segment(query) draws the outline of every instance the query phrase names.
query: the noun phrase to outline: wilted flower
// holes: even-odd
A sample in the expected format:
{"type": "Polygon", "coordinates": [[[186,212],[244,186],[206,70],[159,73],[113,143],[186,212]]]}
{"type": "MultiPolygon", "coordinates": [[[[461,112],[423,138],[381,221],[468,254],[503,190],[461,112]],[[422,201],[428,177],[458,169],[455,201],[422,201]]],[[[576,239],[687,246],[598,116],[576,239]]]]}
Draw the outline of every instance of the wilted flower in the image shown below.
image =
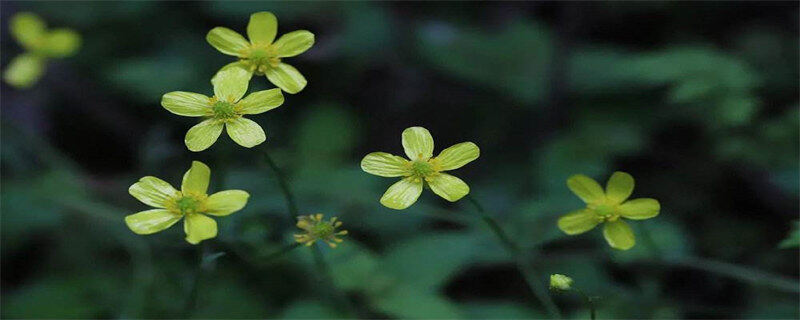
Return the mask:
{"type": "Polygon", "coordinates": [[[305,232],[294,235],[295,240],[299,243],[309,246],[316,242],[318,239],[326,243],[332,248],[336,248],[343,240],[337,237],[345,235],[349,232],[345,230],[337,231],[335,230],[342,225],[342,221],[337,221],[336,216],[327,221],[323,220],[324,214],[314,214],[316,215],[299,216],[296,226],[305,232]]]}
{"type": "Polygon", "coordinates": [[[70,29],[63,28],[48,30],[44,21],[34,13],[23,12],[15,14],[11,19],[10,33],[26,51],[12,60],[3,75],[5,81],[9,84],[18,88],[27,88],[34,84],[44,72],[48,58],[61,58],[73,55],[80,48],[81,39],[79,34],[70,29]]]}
{"type": "Polygon", "coordinates": [[[572,235],[579,234],[590,230],[600,223],[604,223],[603,236],[611,247],[622,250],[628,250],[636,244],[634,234],[630,226],[620,218],[635,220],[648,219],[657,216],[660,210],[660,205],[657,200],[649,198],[642,198],[626,201],[634,189],[634,180],[632,176],[624,172],[615,172],[608,181],[605,190],[594,180],[584,175],[573,175],[566,182],[571,191],[587,204],[586,208],[562,216],[558,221],[558,227],[567,234],[572,235]]]}
{"type": "Polygon", "coordinates": [[[292,57],[307,51],[315,42],[314,36],[311,32],[304,30],[294,31],[283,35],[278,40],[273,42],[277,33],[277,18],[270,12],[259,12],[251,15],[247,28],[247,34],[249,41],[240,34],[228,28],[222,27],[216,27],[207,34],[206,41],[223,54],[239,57],[239,61],[224,66],[220,71],[234,67],[246,69],[250,74],[265,75],[275,85],[285,91],[293,94],[302,90],[308,82],[299,71],[290,65],[282,62],[282,58],[292,57]]]}
{"type": "Polygon", "coordinates": [[[471,142],[465,142],[457,144],[443,150],[437,157],[433,158],[434,141],[431,135],[427,129],[420,127],[412,127],[404,130],[402,134],[402,143],[404,150],[410,161],[398,156],[383,152],[374,152],[365,156],[361,162],[361,167],[365,172],[375,175],[386,177],[404,177],[390,187],[379,201],[385,206],[394,209],[405,209],[414,203],[421,194],[423,186],[427,185],[436,194],[449,201],[454,202],[460,199],[469,193],[469,186],[461,179],[442,172],[459,168],[478,158],[480,153],[478,146],[471,142]]]}
{"type": "Polygon", "coordinates": [[[163,96],[161,103],[163,107],[174,114],[192,117],[205,117],[203,121],[189,129],[185,137],[185,143],[189,150],[197,152],[207,149],[217,140],[225,126],[228,134],[237,144],[249,148],[260,144],[266,140],[265,133],[259,124],[242,116],[246,115],[259,114],[278,107],[285,101],[280,89],[265,90],[252,93],[242,99],[248,88],[250,74],[240,68],[231,68],[220,72],[211,80],[214,91],[214,96],[210,97],[197,93],[178,91],[168,93],[163,96]]]}
{"type": "Polygon", "coordinates": [[[157,208],[126,216],[125,221],[128,227],[135,233],[144,235],[158,232],[168,228],[183,218],[186,241],[192,244],[196,244],[203,240],[217,237],[217,221],[205,215],[220,216],[226,216],[244,208],[250,195],[246,192],[241,190],[227,190],[218,192],[208,196],[207,191],[210,178],[210,169],[200,161],[193,161],[191,168],[184,174],[180,192],[168,183],[158,178],[150,176],[144,177],[130,187],[129,192],[133,197],[150,206],[157,208]]]}

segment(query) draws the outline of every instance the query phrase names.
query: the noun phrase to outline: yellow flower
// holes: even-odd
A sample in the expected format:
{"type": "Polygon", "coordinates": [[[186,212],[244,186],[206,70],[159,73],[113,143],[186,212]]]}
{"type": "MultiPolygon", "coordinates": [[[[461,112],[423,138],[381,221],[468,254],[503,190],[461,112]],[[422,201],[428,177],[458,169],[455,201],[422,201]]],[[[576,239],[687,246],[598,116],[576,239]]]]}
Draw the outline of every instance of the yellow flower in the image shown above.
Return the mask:
{"type": "Polygon", "coordinates": [[[285,101],[280,89],[272,89],[255,92],[243,97],[248,90],[249,78],[248,73],[242,69],[232,68],[218,73],[211,80],[215,96],[211,97],[196,93],[179,91],[171,92],[163,95],[161,103],[164,108],[177,115],[192,117],[202,117],[206,119],[189,129],[185,137],[185,143],[189,150],[197,152],[209,148],[218,138],[225,127],[229,136],[238,144],[244,147],[250,148],[264,142],[266,138],[264,131],[256,122],[243,117],[245,115],[253,115],[262,113],[278,107],[285,101]]]}
{"type": "Polygon", "coordinates": [[[12,16],[9,27],[11,34],[27,52],[12,59],[3,75],[5,81],[12,86],[19,88],[27,88],[33,85],[45,71],[47,60],[51,58],[61,58],[70,56],[76,53],[81,44],[81,38],[78,33],[70,29],[63,28],[48,30],[45,22],[37,15],[27,12],[21,12],[12,16]]]}
{"type": "Polygon", "coordinates": [[[247,192],[240,190],[227,190],[218,192],[208,196],[207,191],[210,178],[210,170],[204,163],[194,160],[191,167],[183,176],[181,191],[176,190],[168,183],[158,178],[150,176],[144,177],[130,187],[129,192],[133,197],[150,206],[157,208],[126,216],[125,221],[128,227],[135,233],[145,235],[165,230],[184,217],[184,230],[186,234],[186,241],[197,245],[200,241],[216,237],[217,233],[217,221],[205,215],[220,216],[227,216],[243,208],[246,204],[249,197],[247,192]]]}
{"type": "Polygon", "coordinates": [[[584,175],[574,175],[567,180],[567,184],[571,191],[587,204],[586,208],[572,212],[561,217],[558,221],[558,227],[568,235],[576,235],[590,230],[600,223],[604,223],[603,233],[604,237],[610,246],[616,249],[627,250],[635,245],[635,239],[632,229],[622,218],[634,220],[648,219],[657,216],[660,210],[660,205],[657,200],[649,198],[642,198],[626,201],[634,189],[634,180],[632,176],[624,172],[615,172],[608,181],[605,190],[594,180],[584,175]]]}
{"type": "Polygon", "coordinates": [[[434,141],[431,135],[427,129],[420,127],[411,127],[402,132],[402,143],[404,150],[410,161],[398,156],[383,152],[377,152],[371,153],[364,157],[361,163],[362,170],[371,174],[386,177],[403,177],[403,179],[389,187],[380,200],[383,205],[389,208],[400,210],[404,209],[415,203],[421,193],[424,186],[428,186],[434,193],[449,201],[454,202],[460,199],[469,193],[469,186],[461,179],[442,172],[459,168],[478,158],[480,153],[478,146],[471,142],[465,142],[457,144],[443,150],[437,157],[433,158],[434,141]]]}
{"type": "Polygon", "coordinates": [[[320,240],[326,243],[332,248],[336,248],[343,240],[337,237],[345,235],[348,233],[345,229],[337,232],[336,229],[342,225],[342,221],[337,221],[336,216],[327,221],[323,220],[324,214],[314,214],[316,215],[299,216],[296,226],[304,231],[303,233],[295,234],[294,237],[297,242],[305,245],[310,246],[318,240],[320,240]]]}
{"type": "Polygon", "coordinates": [[[550,289],[552,290],[563,291],[570,290],[573,282],[573,279],[565,275],[559,274],[552,274],[550,277],[550,289]]]}
{"type": "Polygon", "coordinates": [[[307,50],[314,44],[315,38],[311,32],[304,30],[298,30],[283,35],[278,40],[273,42],[277,33],[277,19],[271,12],[259,12],[251,15],[247,28],[248,40],[238,33],[225,27],[216,27],[207,34],[206,41],[223,54],[239,57],[239,61],[224,66],[220,71],[233,67],[243,68],[251,74],[266,75],[269,81],[286,92],[293,94],[302,90],[308,82],[299,71],[290,65],[282,62],[282,58],[297,56],[307,50]]]}

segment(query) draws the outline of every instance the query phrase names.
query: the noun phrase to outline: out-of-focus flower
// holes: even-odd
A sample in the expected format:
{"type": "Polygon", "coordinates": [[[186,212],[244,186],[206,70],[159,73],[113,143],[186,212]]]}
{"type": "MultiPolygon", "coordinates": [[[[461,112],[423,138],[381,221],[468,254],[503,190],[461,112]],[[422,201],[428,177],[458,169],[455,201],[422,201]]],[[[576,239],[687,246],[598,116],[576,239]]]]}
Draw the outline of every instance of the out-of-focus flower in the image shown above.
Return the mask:
{"type": "Polygon", "coordinates": [[[184,174],[180,192],[168,183],[158,178],[150,176],[144,177],[130,187],[129,192],[132,196],[155,209],[139,212],[125,217],[125,221],[128,227],[134,232],[141,235],[152,234],[166,229],[185,217],[184,230],[186,234],[186,241],[192,244],[197,244],[203,240],[217,237],[217,222],[206,215],[227,216],[243,208],[247,203],[249,196],[247,192],[240,190],[227,190],[218,192],[208,196],[207,191],[210,178],[210,169],[200,161],[193,161],[191,168],[184,174]]]}
{"type": "Polygon", "coordinates": [[[361,162],[362,170],[371,174],[386,177],[404,177],[390,187],[379,201],[388,208],[400,210],[408,207],[415,203],[421,193],[424,186],[428,186],[436,194],[449,201],[454,202],[460,199],[469,193],[469,186],[461,179],[442,172],[459,168],[478,158],[480,153],[478,146],[470,141],[457,144],[445,149],[436,157],[432,157],[434,146],[433,138],[427,129],[420,127],[412,127],[404,130],[402,134],[402,143],[405,153],[410,160],[384,152],[376,152],[366,155],[361,162]]]}
{"type": "Polygon", "coordinates": [[[35,84],[45,71],[47,58],[61,58],[74,55],[80,47],[81,41],[80,35],[71,29],[63,28],[48,30],[44,21],[35,14],[27,12],[16,13],[11,19],[10,33],[23,48],[27,51],[14,58],[9,64],[3,75],[4,80],[9,84],[18,88],[27,88],[35,84]]]}
{"type": "Polygon", "coordinates": [[[550,277],[550,289],[557,291],[565,291],[570,290],[573,282],[573,279],[565,275],[561,274],[552,274],[550,277]]]}
{"type": "Polygon", "coordinates": [[[314,44],[315,38],[311,32],[304,30],[293,31],[283,35],[275,41],[277,30],[277,18],[270,12],[258,12],[251,15],[247,28],[247,34],[249,41],[240,34],[228,28],[222,27],[213,28],[206,36],[207,42],[223,54],[239,57],[239,61],[231,63],[219,70],[236,67],[246,69],[250,74],[265,75],[276,86],[289,93],[294,94],[300,92],[306,86],[307,81],[299,71],[290,65],[282,62],[283,58],[296,56],[306,51],[314,44]]]}
{"type": "Polygon", "coordinates": [[[570,190],[587,204],[586,208],[572,212],[561,217],[558,221],[558,227],[568,235],[575,235],[591,230],[600,223],[604,223],[603,233],[604,237],[610,246],[616,249],[627,250],[635,245],[635,237],[631,228],[622,218],[637,220],[649,219],[657,216],[660,210],[660,205],[657,200],[649,198],[641,198],[626,201],[633,191],[634,187],[634,180],[632,176],[624,172],[615,172],[608,181],[605,190],[594,180],[584,175],[573,175],[566,181],[570,190]]]}
{"type": "Polygon", "coordinates": [[[171,92],[163,95],[161,103],[164,108],[177,115],[192,117],[204,117],[203,121],[189,129],[185,137],[185,143],[189,150],[197,152],[209,148],[218,138],[225,126],[229,136],[239,145],[250,148],[264,142],[266,137],[262,127],[255,122],[242,116],[246,115],[259,114],[278,107],[285,101],[280,89],[270,89],[252,93],[242,99],[248,88],[250,74],[239,68],[230,68],[218,73],[211,81],[214,89],[214,96],[210,97],[196,93],[179,91],[171,92]]]}
{"type": "Polygon", "coordinates": [[[327,221],[323,220],[324,214],[314,214],[316,215],[299,216],[296,226],[304,231],[303,233],[295,234],[294,237],[297,242],[305,245],[310,246],[318,240],[320,240],[326,243],[332,248],[336,248],[343,240],[337,237],[345,235],[349,232],[345,230],[336,231],[336,229],[342,225],[342,221],[337,221],[336,216],[327,221]]]}

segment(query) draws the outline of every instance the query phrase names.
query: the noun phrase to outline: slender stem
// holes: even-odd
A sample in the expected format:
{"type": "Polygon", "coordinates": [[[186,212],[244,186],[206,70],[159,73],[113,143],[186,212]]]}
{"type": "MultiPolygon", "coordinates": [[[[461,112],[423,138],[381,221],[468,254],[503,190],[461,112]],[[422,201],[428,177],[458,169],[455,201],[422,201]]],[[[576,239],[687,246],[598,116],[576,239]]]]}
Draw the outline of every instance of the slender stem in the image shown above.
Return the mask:
{"type": "Polygon", "coordinates": [[[539,281],[540,277],[536,276],[537,272],[528,262],[529,260],[526,252],[519,247],[507,234],[500,226],[494,218],[488,215],[481,204],[471,195],[467,195],[466,198],[475,208],[481,218],[498,238],[505,248],[513,257],[526,282],[534,294],[547,311],[551,318],[561,318],[561,314],[558,308],[549,294],[544,284],[539,281]]]}
{"type": "Polygon", "coordinates": [[[576,291],[583,297],[590,309],[590,318],[591,320],[595,320],[596,318],[596,308],[594,303],[594,299],[581,290],[582,289],[575,288],[576,291]]]}
{"type": "MultiPolygon", "coordinates": [[[[354,307],[350,302],[340,291],[335,288],[335,284],[332,277],[329,266],[326,262],[319,247],[314,245],[311,251],[314,259],[315,265],[323,281],[327,282],[326,286],[331,293],[336,307],[340,308],[344,307],[343,311],[351,316],[357,314],[354,307]]],[[[264,155],[265,161],[277,177],[280,188],[285,198],[288,210],[287,212],[290,224],[294,223],[299,215],[298,207],[294,196],[290,188],[285,175],[277,165],[270,155],[268,151],[264,151],[264,155]]]]}
{"type": "Polygon", "coordinates": [[[283,246],[282,248],[264,258],[262,261],[265,262],[270,261],[283,255],[301,246],[301,243],[296,242],[291,244],[283,246]]]}
{"type": "Polygon", "coordinates": [[[198,257],[197,266],[191,279],[189,285],[188,294],[184,304],[180,318],[186,319],[190,317],[194,308],[195,309],[198,292],[198,283],[200,280],[203,269],[204,253],[204,244],[200,244],[202,245],[198,245],[196,249],[198,257]]]}

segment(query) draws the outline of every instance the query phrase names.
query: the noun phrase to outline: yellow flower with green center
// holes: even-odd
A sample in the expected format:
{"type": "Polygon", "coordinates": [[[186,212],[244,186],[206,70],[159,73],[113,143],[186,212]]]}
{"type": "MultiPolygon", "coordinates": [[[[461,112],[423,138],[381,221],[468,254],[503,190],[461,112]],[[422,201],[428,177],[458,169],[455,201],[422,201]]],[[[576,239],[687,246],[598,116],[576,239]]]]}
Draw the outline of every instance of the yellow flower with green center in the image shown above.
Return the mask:
{"type": "Polygon", "coordinates": [[[267,139],[263,129],[255,122],[242,116],[258,114],[277,108],[284,102],[284,98],[279,88],[254,92],[243,98],[248,88],[249,76],[246,71],[236,68],[232,68],[220,72],[211,80],[215,95],[211,97],[196,93],[179,91],[171,92],[163,95],[161,103],[164,108],[177,115],[192,117],[204,117],[204,120],[190,129],[185,136],[185,143],[189,150],[197,152],[208,148],[219,138],[224,126],[228,134],[237,144],[249,148],[262,143],[267,139]]]}
{"type": "Polygon", "coordinates": [[[410,160],[384,152],[377,152],[371,153],[364,157],[361,163],[362,170],[371,174],[386,177],[404,177],[390,187],[379,201],[388,208],[400,210],[407,208],[416,202],[425,186],[429,187],[434,193],[449,201],[454,202],[460,199],[469,193],[469,187],[463,180],[443,172],[459,168],[478,158],[480,153],[478,146],[471,142],[465,142],[457,144],[443,150],[437,157],[433,157],[434,144],[432,136],[427,129],[420,127],[412,127],[404,130],[402,134],[402,143],[405,153],[410,160]]]}
{"type": "Polygon", "coordinates": [[[11,19],[10,33],[27,52],[16,57],[11,61],[3,75],[4,80],[9,84],[18,88],[27,88],[33,85],[42,75],[45,69],[47,58],[61,58],[73,55],[81,45],[81,36],[73,30],[64,28],[48,30],[44,21],[35,14],[27,12],[16,13],[11,19]]]}
{"type": "Polygon", "coordinates": [[[627,250],[635,245],[635,237],[631,228],[622,218],[634,220],[640,220],[652,218],[658,215],[660,210],[660,205],[657,200],[649,198],[641,198],[626,201],[633,191],[634,187],[634,180],[632,176],[624,172],[615,172],[608,181],[605,190],[594,180],[584,175],[574,175],[567,180],[567,184],[571,191],[587,204],[586,208],[572,212],[561,217],[558,221],[558,227],[569,236],[583,233],[592,229],[600,223],[604,223],[603,233],[604,237],[610,246],[616,249],[627,250]]]}
{"type": "Polygon", "coordinates": [[[126,224],[134,233],[143,235],[152,234],[167,229],[184,217],[184,230],[186,234],[186,241],[192,244],[197,244],[204,240],[216,237],[217,233],[217,222],[206,215],[227,216],[243,208],[247,203],[249,196],[247,192],[240,190],[227,190],[218,192],[209,196],[207,192],[210,178],[210,168],[200,161],[193,161],[191,168],[184,174],[180,191],[176,190],[168,183],[158,178],[150,176],[143,177],[129,188],[129,193],[143,203],[156,208],[136,213],[125,217],[126,224]]]}
{"type": "Polygon", "coordinates": [[[286,92],[293,94],[300,92],[306,85],[307,81],[299,71],[290,65],[282,62],[283,58],[294,57],[306,51],[314,44],[315,38],[311,32],[304,30],[298,30],[285,34],[275,41],[277,30],[277,18],[270,12],[259,12],[251,15],[247,28],[247,33],[249,41],[240,34],[228,28],[222,27],[216,27],[209,32],[206,37],[207,42],[223,54],[239,57],[239,61],[224,66],[220,71],[235,67],[242,68],[248,71],[250,75],[265,75],[269,81],[286,92]]]}
{"type": "Polygon", "coordinates": [[[337,231],[335,230],[342,225],[342,221],[337,221],[336,216],[327,221],[323,220],[324,214],[314,214],[316,215],[299,216],[296,226],[304,231],[303,233],[295,234],[294,237],[297,242],[305,245],[310,246],[318,240],[320,240],[326,243],[332,248],[336,248],[343,240],[337,237],[345,235],[349,232],[345,230],[337,231]]]}

